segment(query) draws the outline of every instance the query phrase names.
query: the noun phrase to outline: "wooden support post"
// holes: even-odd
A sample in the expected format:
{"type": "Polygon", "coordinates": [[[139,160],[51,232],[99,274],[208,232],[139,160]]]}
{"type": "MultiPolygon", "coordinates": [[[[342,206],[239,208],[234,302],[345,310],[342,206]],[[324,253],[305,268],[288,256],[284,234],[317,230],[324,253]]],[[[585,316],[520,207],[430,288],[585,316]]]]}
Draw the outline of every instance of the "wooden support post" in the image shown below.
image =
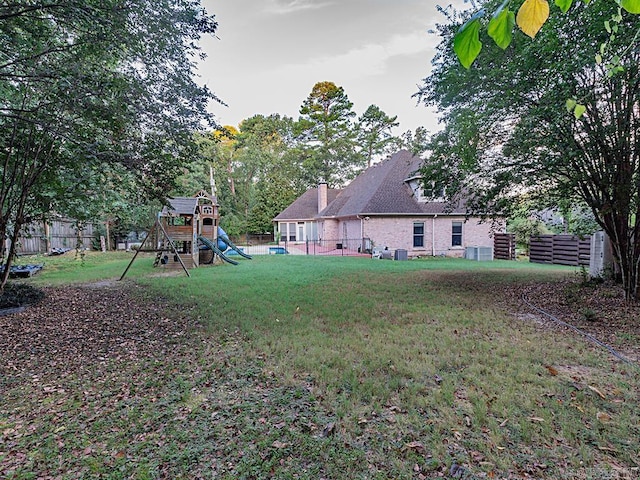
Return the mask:
{"type": "MultiPolygon", "coordinates": [[[[128,271],[135,260],[139,252],[142,251],[145,244],[150,237],[152,237],[152,233],[158,228],[160,229],[166,240],[170,246],[172,252],[177,258],[183,269],[188,277],[190,277],[190,273],[183,262],[179,254],[175,245],[168,235],[166,231],[161,224],[159,220],[156,220],[155,224],[149,232],[140,246],[136,251],[132,259],[126,268],[119,280],[123,280],[128,271]]],[[[146,251],[158,251],[157,247],[154,246],[154,248],[150,250],[143,250],[146,251]]]]}

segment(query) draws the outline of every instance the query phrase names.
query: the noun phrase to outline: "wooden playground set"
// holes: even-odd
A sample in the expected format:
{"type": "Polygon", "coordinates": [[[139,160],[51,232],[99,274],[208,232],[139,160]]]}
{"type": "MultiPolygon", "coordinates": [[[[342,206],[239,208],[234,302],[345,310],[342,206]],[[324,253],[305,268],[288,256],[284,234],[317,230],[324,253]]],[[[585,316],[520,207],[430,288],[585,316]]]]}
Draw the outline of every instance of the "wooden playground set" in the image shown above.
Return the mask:
{"type": "Polygon", "coordinates": [[[219,215],[216,197],[200,190],[194,197],[178,197],[169,199],[170,205],[165,207],[158,215],[154,225],[136,252],[120,279],[122,280],[140,252],[155,253],[154,267],[169,268],[182,268],[189,277],[189,269],[196,268],[202,265],[212,265],[217,259],[235,265],[239,263],[228,255],[236,254],[248,259],[252,257],[233,244],[219,224],[219,215]]]}

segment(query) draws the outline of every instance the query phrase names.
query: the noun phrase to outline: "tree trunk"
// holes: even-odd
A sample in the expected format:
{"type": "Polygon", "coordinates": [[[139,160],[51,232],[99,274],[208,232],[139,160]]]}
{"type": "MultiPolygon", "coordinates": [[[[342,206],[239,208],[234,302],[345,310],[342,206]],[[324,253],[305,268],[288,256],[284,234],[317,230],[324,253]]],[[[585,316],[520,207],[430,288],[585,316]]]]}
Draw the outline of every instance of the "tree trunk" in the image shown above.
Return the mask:
{"type": "Polygon", "coordinates": [[[640,242],[636,242],[634,231],[637,229],[630,228],[628,220],[625,215],[616,215],[612,213],[605,215],[604,226],[605,233],[610,237],[613,252],[614,260],[619,270],[626,301],[637,301],[639,297],[638,285],[640,268],[640,242]]]}
{"type": "MultiPolygon", "coordinates": [[[[10,245],[9,250],[7,256],[4,260],[4,270],[0,278],[0,296],[4,292],[4,288],[9,278],[11,266],[12,266],[14,257],[15,257],[16,247],[19,235],[20,230],[23,226],[20,224],[16,224],[10,238],[10,245]]],[[[0,235],[4,238],[6,232],[0,232],[0,235]]]]}

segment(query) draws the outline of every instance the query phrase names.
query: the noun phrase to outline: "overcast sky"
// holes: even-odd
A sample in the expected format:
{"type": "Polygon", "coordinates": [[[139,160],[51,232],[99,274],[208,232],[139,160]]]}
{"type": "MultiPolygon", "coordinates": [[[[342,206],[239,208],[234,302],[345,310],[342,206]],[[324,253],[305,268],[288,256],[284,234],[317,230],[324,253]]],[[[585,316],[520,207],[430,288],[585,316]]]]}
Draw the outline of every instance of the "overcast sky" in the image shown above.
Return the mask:
{"type": "Polygon", "coordinates": [[[208,57],[200,66],[201,82],[207,84],[229,107],[212,104],[210,109],[221,124],[237,126],[242,120],[256,114],[268,115],[274,113],[298,118],[300,107],[318,81],[330,81],[343,88],[354,105],[354,110],[359,117],[370,104],[376,104],[389,115],[397,115],[400,125],[395,134],[423,126],[434,132],[437,128],[437,115],[411,97],[418,89],[418,83],[427,75],[439,38],[428,31],[445,18],[436,10],[436,4],[463,6],[463,0],[443,1],[435,0],[203,0],[203,5],[218,21],[217,39],[205,38],[201,44],[208,57]]]}

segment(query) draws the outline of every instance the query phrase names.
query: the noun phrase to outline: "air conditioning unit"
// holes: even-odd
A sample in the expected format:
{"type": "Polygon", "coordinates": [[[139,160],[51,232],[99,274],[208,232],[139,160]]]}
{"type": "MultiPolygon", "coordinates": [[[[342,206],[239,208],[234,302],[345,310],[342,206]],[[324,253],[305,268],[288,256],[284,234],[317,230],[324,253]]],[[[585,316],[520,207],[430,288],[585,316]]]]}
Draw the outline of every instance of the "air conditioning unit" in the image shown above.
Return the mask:
{"type": "Polygon", "coordinates": [[[472,246],[474,247],[466,247],[465,256],[466,259],[478,261],[493,261],[493,247],[472,246]]]}

